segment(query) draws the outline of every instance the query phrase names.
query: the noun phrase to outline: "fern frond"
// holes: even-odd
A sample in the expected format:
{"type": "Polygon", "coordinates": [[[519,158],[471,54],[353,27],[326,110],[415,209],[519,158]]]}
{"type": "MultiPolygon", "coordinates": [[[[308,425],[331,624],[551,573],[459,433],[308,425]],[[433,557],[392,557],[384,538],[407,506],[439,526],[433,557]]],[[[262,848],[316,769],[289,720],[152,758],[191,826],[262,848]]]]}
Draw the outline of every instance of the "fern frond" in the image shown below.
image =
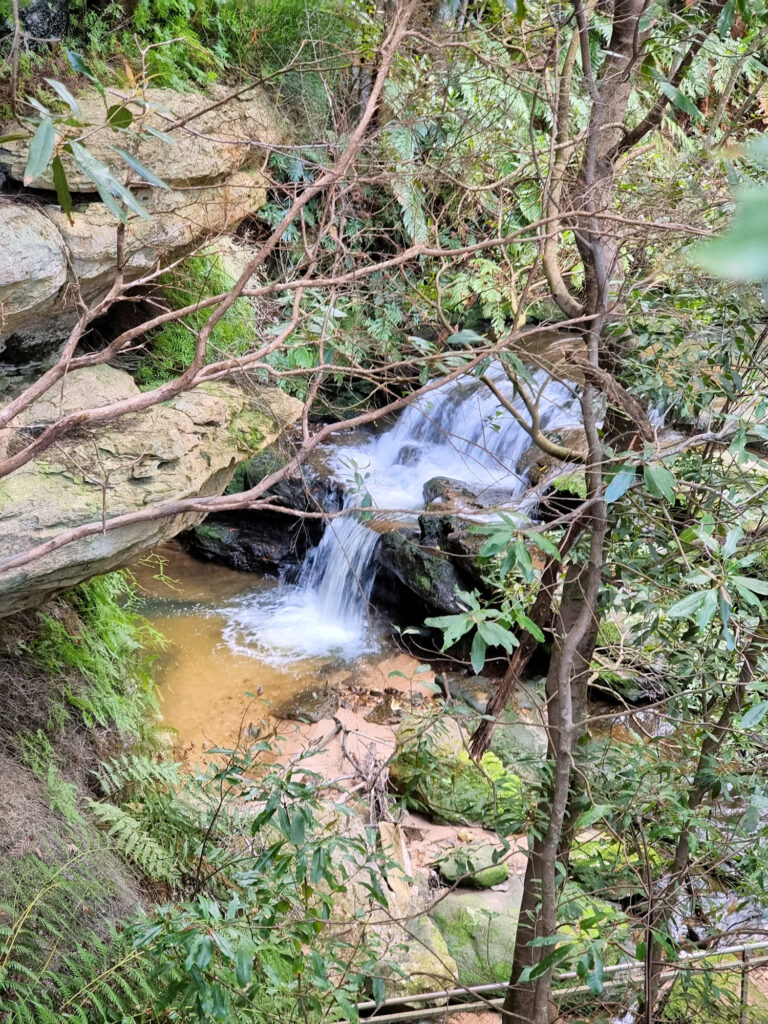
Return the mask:
{"type": "Polygon", "coordinates": [[[119,852],[136,866],[146,876],[155,880],[174,884],[178,883],[178,874],[173,858],[169,852],[160,845],[133,814],[126,810],[109,803],[100,803],[96,801],[89,801],[88,806],[100,826],[105,829],[119,852]]]}

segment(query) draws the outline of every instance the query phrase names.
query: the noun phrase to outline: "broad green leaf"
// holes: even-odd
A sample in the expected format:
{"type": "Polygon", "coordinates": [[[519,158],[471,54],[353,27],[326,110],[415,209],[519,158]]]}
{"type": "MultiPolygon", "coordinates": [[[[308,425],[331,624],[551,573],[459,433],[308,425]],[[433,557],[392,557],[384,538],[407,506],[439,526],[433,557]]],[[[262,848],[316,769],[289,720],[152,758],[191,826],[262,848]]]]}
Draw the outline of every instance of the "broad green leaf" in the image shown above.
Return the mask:
{"type": "Polygon", "coordinates": [[[133,120],[133,115],[127,107],[121,104],[117,104],[110,106],[107,112],[107,122],[114,130],[124,130],[130,127],[133,120]]]}
{"type": "Polygon", "coordinates": [[[559,560],[560,558],[560,551],[556,544],[549,538],[535,531],[528,531],[525,535],[528,540],[535,546],[553,558],[559,560]]]}
{"type": "MultiPolygon", "coordinates": [[[[545,637],[543,632],[537,624],[531,620],[523,611],[515,611],[515,619],[517,623],[534,637],[540,643],[544,641],[545,637]]],[[[515,645],[517,646],[517,641],[515,645]]]]}
{"type": "Polygon", "coordinates": [[[599,804],[587,809],[581,814],[574,825],[574,830],[579,830],[588,828],[596,822],[605,818],[611,813],[612,809],[611,805],[607,804],[599,804]]]}
{"type": "Polygon", "coordinates": [[[335,999],[339,1007],[344,1015],[344,1019],[355,1024],[359,1021],[359,1015],[356,1004],[353,1003],[343,989],[336,988],[334,992],[335,999]]]}
{"type": "Polygon", "coordinates": [[[689,260],[716,276],[732,280],[760,282],[768,278],[768,189],[750,188],[741,191],[735,217],[727,234],[695,248],[689,254],[689,260]]]}
{"type": "Polygon", "coordinates": [[[689,616],[698,609],[704,600],[707,592],[698,592],[687,596],[674,604],[666,611],[669,618],[684,618],[689,616]]]}
{"type": "Polygon", "coordinates": [[[485,664],[486,651],[487,649],[486,642],[479,629],[476,632],[471,646],[470,659],[473,670],[477,676],[480,674],[485,664]]]}
{"type": "Polygon", "coordinates": [[[623,496],[630,488],[634,482],[636,477],[636,470],[634,466],[627,464],[619,468],[608,485],[605,492],[605,500],[607,504],[614,502],[623,496]]]}
{"type": "Polygon", "coordinates": [[[440,629],[444,632],[443,650],[447,649],[474,627],[474,622],[470,615],[458,614],[460,615],[436,617],[425,619],[425,626],[440,629]]]}
{"type": "Polygon", "coordinates": [[[717,609],[718,601],[718,591],[717,589],[706,592],[699,608],[696,618],[696,622],[699,630],[704,631],[711,621],[714,616],[717,609]]]}
{"type": "Polygon", "coordinates": [[[768,581],[752,577],[737,575],[731,578],[736,585],[753,593],[768,597],[768,581]]]}
{"type": "Polygon", "coordinates": [[[81,55],[74,51],[67,49],[65,51],[67,59],[70,65],[75,72],[91,77],[90,72],[81,55]]]}
{"type": "Polygon", "coordinates": [[[644,467],[644,481],[649,492],[656,497],[662,497],[670,504],[674,504],[676,482],[674,477],[666,467],[660,463],[648,464],[644,467]]]}
{"type": "Polygon", "coordinates": [[[717,21],[717,30],[720,37],[724,39],[730,36],[734,22],[735,10],[735,5],[734,0],[728,0],[721,11],[717,21]]]}
{"type": "Polygon", "coordinates": [[[293,845],[298,847],[304,844],[306,824],[303,813],[299,812],[295,813],[291,821],[290,832],[290,840],[293,845]]]}
{"type": "Polygon", "coordinates": [[[464,329],[450,336],[446,339],[446,343],[453,346],[461,346],[487,342],[487,338],[470,329],[464,329]]]}
{"type": "Polygon", "coordinates": [[[73,223],[72,213],[73,211],[73,204],[64,168],[61,159],[57,155],[52,162],[52,168],[53,180],[60,207],[67,217],[70,224],[73,223]]]}
{"type": "Polygon", "coordinates": [[[45,117],[40,123],[30,145],[23,181],[24,186],[29,186],[44,173],[52,155],[55,142],[55,133],[53,121],[50,117],[45,117]]]}
{"type": "Polygon", "coordinates": [[[683,93],[676,87],[666,80],[659,77],[658,80],[659,87],[663,93],[667,96],[676,107],[695,120],[701,120],[702,116],[701,112],[695,105],[690,98],[683,93]]]}
{"type": "Polygon", "coordinates": [[[386,987],[383,979],[376,975],[372,980],[372,996],[377,1006],[381,1005],[386,997],[386,987]]]}
{"type": "Polygon", "coordinates": [[[80,105],[77,100],[64,84],[54,79],[48,78],[44,78],[48,84],[70,108],[74,116],[78,118],[82,117],[80,105]]]}
{"type": "Polygon", "coordinates": [[[478,623],[478,629],[486,643],[490,646],[499,646],[505,649],[509,654],[518,643],[511,631],[494,622],[487,621],[478,623]]]}
{"type": "Polygon", "coordinates": [[[147,168],[135,157],[126,150],[120,147],[112,146],[111,148],[120,155],[131,168],[141,177],[148,182],[158,187],[166,190],[170,190],[169,185],[147,168]]]}
{"type": "Polygon", "coordinates": [[[723,555],[730,558],[735,554],[739,543],[742,539],[744,535],[742,528],[737,526],[729,530],[722,548],[723,555]]]}
{"type": "Polygon", "coordinates": [[[593,994],[598,995],[602,992],[604,972],[603,971],[603,964],[602,960],[597,952],[593,952],[594,961],[594,965],[592,969],[588,971],[585,977],[585,981],[590,990],[593,994]]]}
{"type": "Polygon", "coordinates": [[[245,988],[249,984],[252,974],[252,964],[253,958],[249,943],[241,942],[237,950],[236,959],[236,975],[237,981],[241,988],[245,988]]]}
{"type": "Polygon", "coordinates": [[[760,701],[747,711],[741,718],[741,727],[744,729],[749,729],[758,725],[763,719],[768,712],[768,701],[760,701]]]}

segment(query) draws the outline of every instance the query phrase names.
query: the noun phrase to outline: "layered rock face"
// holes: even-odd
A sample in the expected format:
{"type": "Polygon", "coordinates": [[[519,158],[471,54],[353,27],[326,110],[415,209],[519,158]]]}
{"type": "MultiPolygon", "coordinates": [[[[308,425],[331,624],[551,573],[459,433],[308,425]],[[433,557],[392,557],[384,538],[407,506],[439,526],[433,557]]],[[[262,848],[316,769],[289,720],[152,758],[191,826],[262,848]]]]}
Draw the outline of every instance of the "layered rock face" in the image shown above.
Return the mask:
{"type": "MultiPolygon", "coordinates": [[[[168,190],[146,185],[133,175],[132,191],[150,215],[148,221],[133,214],[126,227],[123,248],[123,271],[128,282],[154,269],[161,260],[173,260],[208,238],[234,230],[245,217],[262,207],[266,197],[265,180],[260,168],[271,145],[288,142],[286,128],[264,94],[255,88],[234,99],[219,87],[206,96],[179,94],[167,89],[148,89],[142,94],[147,108],[129,107],[135,115],[131,130],[137,134],[151,128],[165,135],[168,141],[153,134],[136,142],[105,125],[104,103],[95,91],[79,97],[83,122],[100,127],[87,138],[90,152],[124,182],[133,174],[112,147],[124,146],[168,186],[168,190]]],[[[112,285],[117,268],[117,220],[100,201],[94,184],[79,171],[69,155],[62,156],[75,205],[71,223],[56,203],[53,182],[47,173],[33,183],[36,194],[0,204],[0,235],[4,242],[0,255],[0,360],[16,362],[43,359],[55,349],[77,320],[77,300],[92,303],[101,299],[112,285]]],[[[23,180],[29,140],[17,140],[0,147],[0,166],[15,183],[23,180]]],[[[115,90],[109,101],[117,104],[124,98],[115,90]]]]}
{"type": "MultiPolygon", "coordinates": [[[[213,383],[95,430],[84,429],[46,450],[38,458],[0,481],[0,560],[18,555],[72,528],[177,499],[218,494],[226,488],[239,462],[274,441],[300,415],[301,403],[276,389],[251,386],[247,392],[232,384],[213,383]]],[[[193,514],[150,520],[81,539],[14,570],[0,573],[0,616],[40,604],[52,593],[131,562],[152,546],[199,522],[202,515],[193,514]]],[[[140,393],[131,375],[107,365],[76,370],[15,420],[12,428],[0,431],[0,460],[29,440],[40,428],[75,410],[85,410],[128,399],[140,393]]]]}

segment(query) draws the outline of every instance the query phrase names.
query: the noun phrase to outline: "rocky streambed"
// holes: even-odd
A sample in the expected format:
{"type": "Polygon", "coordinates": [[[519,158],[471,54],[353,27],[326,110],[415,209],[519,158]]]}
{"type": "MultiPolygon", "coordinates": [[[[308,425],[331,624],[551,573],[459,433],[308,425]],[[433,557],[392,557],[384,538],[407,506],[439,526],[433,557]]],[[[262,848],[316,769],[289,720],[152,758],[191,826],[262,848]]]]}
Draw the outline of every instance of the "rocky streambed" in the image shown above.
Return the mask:
{"type": "MultiPolygon", "coordinates": [[[[479,767],[472,762],[465,746],[493,685],[489,680],[448,671],[434,671],[384,639],[376,654],[292,661],[278,666],[227,639],[227,605],[274,583],[194,560],[173,544],[157,552],[164,562],[159,578],[156,560],[136,569],[144,594],[143,611],[171,642],[157,666],[164,718],[174,732],[178,755],[190,765],[218,755],[208,749],[249,744],[255,735],[272,737],[274,757],[300,774],[324,780],[324,800],[348,810],[333,826],[349,836],[377,831],[387,909],[373,907],[366,887],[350,882],[342,913],[354,918],[365,910],[382,944],[382,955],[396,965],[389,994],[403,996],[439,989],[506,981],[511,961],[526,863],[524,830],[535,798],[535,781],[546,751],[542,698],[535,685],[520,691],[479,767]]],[[[563,911],[578,918],[595,898],[573,885],[563,911]]],[[[618,907],[612,909],[622,927],[617,942],[627,939],[627,920],[618,907]]]]}

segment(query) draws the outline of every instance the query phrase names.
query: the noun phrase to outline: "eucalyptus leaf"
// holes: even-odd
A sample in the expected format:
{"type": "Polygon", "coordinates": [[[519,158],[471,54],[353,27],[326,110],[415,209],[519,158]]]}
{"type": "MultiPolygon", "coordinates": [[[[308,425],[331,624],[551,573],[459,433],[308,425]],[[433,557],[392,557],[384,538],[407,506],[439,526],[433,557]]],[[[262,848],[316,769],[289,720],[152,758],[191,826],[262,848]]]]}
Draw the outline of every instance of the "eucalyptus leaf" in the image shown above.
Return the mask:
{"type": "Polygon", "coordinates": [[[56,92],[63,101],[67,103],[75,117],[80,118],[82,115],[80,106],[77,100],[64,84],[54,79],[49,78],[45,78],[46,83],[56,92]]]}
{"type": "Polygon", "coordinates": [[[613,503],[624,495],[630,488],[634,482],[636,477],[636,468],[628,464],[624,464],[615,474],[608,485],[605,492],[605,500],[607,504],[613,503]]]}
{"type": "Polygon", "coordinates": [[[146,181],[156,186],[165,190],[170,190],[170,186],[151,171],[135,157],[122,147],[114,146],[110,146],[114,151],[118,153],[135,172],[146,181]]]}
{"type": "Polygon", "coordinates": [[[670,504],[674,504],[676,483],[675,478],[667,468],[661,463],[647,464],[644,468],[644,480],[648,491],[654,496],[663,498],[670,504]]]}
{"type": "Polygon", "coordinates": [[[46,117],[40,123],[30,144],[23,182],[24,186],[29,186],[44,173],[52,156],[55,142],[55,131],[53,122],[50,117],[46,117]]]}
{"type": "Polygon", "coordinates": [[[56,156],[52,163],[52,167],[53,181],[60,207],[67,217],[70,224],[73,223],[72,213],[73,211],[73,203],[64,167],[60,157],[56,156]]]}

